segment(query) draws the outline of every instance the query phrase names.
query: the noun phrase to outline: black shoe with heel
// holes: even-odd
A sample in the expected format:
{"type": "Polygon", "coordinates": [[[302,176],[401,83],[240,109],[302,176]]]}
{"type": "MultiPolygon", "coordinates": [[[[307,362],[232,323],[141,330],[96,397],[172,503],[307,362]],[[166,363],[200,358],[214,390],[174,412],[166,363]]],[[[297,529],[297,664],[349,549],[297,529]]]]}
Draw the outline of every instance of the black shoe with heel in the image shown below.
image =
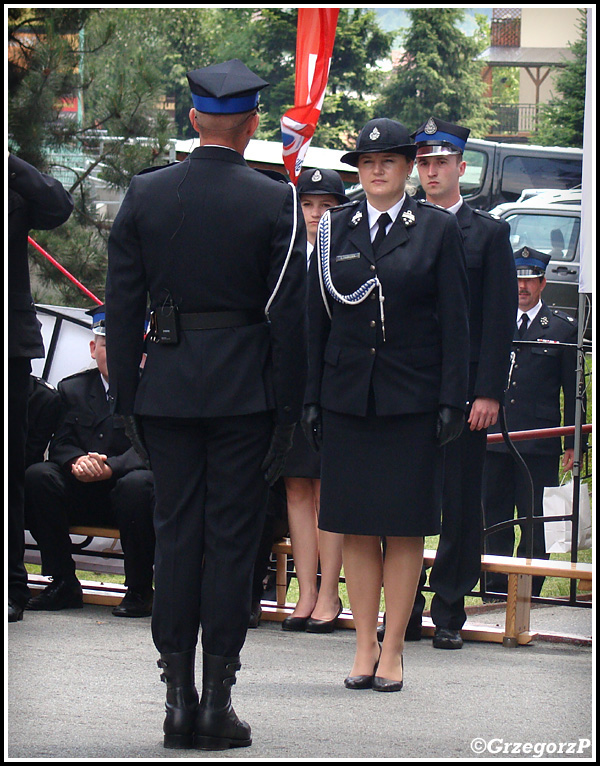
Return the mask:
{"type": "MultiPolygon", "coordinates": [[[[379,664],[379,657],[374,666],[373,673],[370,675],[349,676],[343,681],[346,688],[354,690],[368,689],[372,688],[373,680],[379,664]]],[[[381,657],[381,646],[379,646],[379,654],[381,657]]]]}
{"type": "Polygon", "coordinates": [[[334,631],[338,618],[343,610],[343,605],[341,599],[338,599],[338,611],[335,617],[330,620],[321,620],[313,619],[312,617],[308,618],[306,625],[306,632],[311,633],[330,633],[334,631]]]}
{"type": "MultiPolygon", "coordinates": [[[[374,675],[372,682],[372,689],[381,692],[393,692],[402,690],[403,686],[403,680],[399,681],[384,678],[374,675]]],[[[404,676],[403,656],[402,654],[401,659],[402,670],[404,676]]]]}

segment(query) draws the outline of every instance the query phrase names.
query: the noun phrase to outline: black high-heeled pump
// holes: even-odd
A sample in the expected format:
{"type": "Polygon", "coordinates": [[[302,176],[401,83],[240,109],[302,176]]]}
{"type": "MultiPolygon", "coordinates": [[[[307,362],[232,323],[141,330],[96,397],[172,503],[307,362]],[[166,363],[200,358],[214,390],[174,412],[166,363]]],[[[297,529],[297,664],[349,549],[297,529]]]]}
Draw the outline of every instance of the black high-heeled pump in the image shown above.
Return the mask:
{"type": "Polygon", "coordinates": [[[335,617],[330,620],[318,620],[311,617],[307,619],[306,632],[313,633],[330,633],[334,631],[339,616],[343,610],[343,605],[341,600],[339,598],[338,611],[335,617]]]}
{"type": "MultiPolygon", "coordinates": [[[[374,666],[373,673],[370,675],[349,676],[343,681],[346,688],[355,690],[372,688],[373,681],[379,664],[379,657],[374,666]]],[[[381,657],[381,646],[379,646],[379,654],[381,657]]]]}
{"type": "MultiPolygon", "coordinates": [[[[376,691],[385,692],[393,692],[402,690],[403,686],[403,681],[396,681],[389,679],[387,679],[374,675],[372,679],[372,684],[371,688],[376,691]]],[[[404,677],[403,655],[401,655],[401,663],[403,675],[404,677]]]]}

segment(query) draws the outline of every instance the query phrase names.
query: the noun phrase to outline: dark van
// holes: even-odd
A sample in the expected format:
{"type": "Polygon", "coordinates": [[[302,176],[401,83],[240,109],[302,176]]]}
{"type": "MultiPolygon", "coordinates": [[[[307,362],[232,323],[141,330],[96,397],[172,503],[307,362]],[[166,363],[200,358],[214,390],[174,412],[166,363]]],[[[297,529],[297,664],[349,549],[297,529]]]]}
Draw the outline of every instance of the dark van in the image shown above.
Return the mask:
{"type": "MultiPolygon", "coordinates": [[[[516,201],[525,188],[548,189],[570,189],[581,185],[583,149],[572,148],[549,147],[521,144],[501,143],[478,139],[469,139],[464,154],[467,165],[466,171],[460,182],[462,195],[472,207],[489,210],[499,204],[516,201]]],[[[416,189],[415,196],[420,197],[424,196],[419,183],[418,174],[415,168],[411,181],[416,189]]],[[[347,192],[352,199],[361,199],[364,195],[361,186],[356,186],[347,192]]]]}

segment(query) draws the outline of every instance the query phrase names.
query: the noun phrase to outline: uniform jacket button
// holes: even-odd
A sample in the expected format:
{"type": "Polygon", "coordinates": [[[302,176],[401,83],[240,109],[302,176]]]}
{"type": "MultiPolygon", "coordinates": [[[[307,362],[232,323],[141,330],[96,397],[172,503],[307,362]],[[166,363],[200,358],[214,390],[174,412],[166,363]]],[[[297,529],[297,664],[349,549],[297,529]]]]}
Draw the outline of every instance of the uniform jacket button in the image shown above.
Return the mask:
{"type": "Polygon", "coordinates": [[[372,328],[376,327],[376,322],[375,320],[371,320],[369,324],[372,328]]]}
{"type": "Polygon", "coordinates": [[[373,355],[375,355],[376,351],[375,347],[370,349],[370,354],[373,355]]]}

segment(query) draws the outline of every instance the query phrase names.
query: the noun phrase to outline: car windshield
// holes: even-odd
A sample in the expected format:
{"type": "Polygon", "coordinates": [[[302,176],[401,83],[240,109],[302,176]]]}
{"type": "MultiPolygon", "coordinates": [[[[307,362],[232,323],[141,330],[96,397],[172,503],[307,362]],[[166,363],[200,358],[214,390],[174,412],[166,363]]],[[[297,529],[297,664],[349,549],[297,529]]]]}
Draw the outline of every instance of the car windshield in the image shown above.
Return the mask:
{"type": "Polygon", "coordinates": [[[551,260],[558,261],[573,261],[576,256],[579,237],[580,223],[579,217],[564,215],[551,215],[534,212],[530,213],[520,213],[507,216],[511,231],[511,243],[514,251],[526,246],[547,253],[551,253],[551,260]]]}

